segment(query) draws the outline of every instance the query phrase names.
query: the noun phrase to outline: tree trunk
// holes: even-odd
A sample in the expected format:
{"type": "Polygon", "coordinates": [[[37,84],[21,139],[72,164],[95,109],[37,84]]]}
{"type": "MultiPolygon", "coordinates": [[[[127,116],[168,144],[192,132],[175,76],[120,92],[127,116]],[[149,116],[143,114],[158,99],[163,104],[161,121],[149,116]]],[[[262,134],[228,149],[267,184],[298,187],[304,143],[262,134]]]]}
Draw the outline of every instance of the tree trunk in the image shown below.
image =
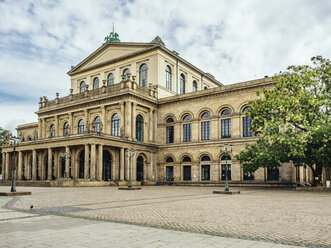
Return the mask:
{"type": "Polygon", "coordinates": [[[317,164],[315,169],[314,166],[308,166],[312,169],[313,177],[313,186],[316,186],[321,184],[322,174],[322,167],[318,165],[317,164]]]}

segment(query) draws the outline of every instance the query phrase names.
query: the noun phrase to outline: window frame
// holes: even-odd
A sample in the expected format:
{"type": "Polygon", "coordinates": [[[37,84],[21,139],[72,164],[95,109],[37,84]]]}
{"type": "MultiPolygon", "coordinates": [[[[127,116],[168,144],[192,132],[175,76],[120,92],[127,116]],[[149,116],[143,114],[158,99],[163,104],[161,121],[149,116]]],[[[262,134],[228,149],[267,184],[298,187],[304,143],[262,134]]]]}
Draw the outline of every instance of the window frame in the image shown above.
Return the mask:
{"type": "Polygon", "coordinates": [[[170,66],[168,64],[166,67],[166,89],[171,90],[172,90],[172,71],[170,66]]]}
{"type": "Polygon", "coordinates": [[[138,114],[136,117],[136,140],[142,142],[144,141],[144,119],[142,115],[138,114]]]}
{"type": "Polygon", "coordinates": [[[184,94],[187,92],[185,91],[186,85],[185,86],[186,82],[185,76],[182,72],[180,75],[180,85],[179,94],[184,94]]]}
{"type": "Polygon", "coordinates": [[[107,86],[114,85],[114,78],[115,78],[113,73],[109,73],[107,77],[107,86]]]}
{"type": "Polygon", "coordinates": [[[111,135],[114,136],[119,137],[121,136],[120,125],[120,119],[121,119],[119,114],[118,113],[114,113],[111,118],[111,135]]]}
{"type": "Polygon", "coordinates": [[[85,91],[86,85],[85,81],[81,81],[80,84],[80,93],[86,92],[85,91]]]}
{"type": "Polygon", "coordinates": [[[139,85],[143,87],[147,87],[148,85],[148,69],[147,64],[143,63],[139,68],[139,85]]]}
{"type": "Polygon", "coordinates": [[[99,89],[99,78],[97,77],[96,76],[93,80],[93,90],[99,89]]]}
{"type": "Polygon", "coordinates": [[[78,133],[79,134],[84,134],[85,132],[85,123],[84,119],[80,119],[78,122],[78,126],[77,124],[78,130],[77,129],[78,133]]]}

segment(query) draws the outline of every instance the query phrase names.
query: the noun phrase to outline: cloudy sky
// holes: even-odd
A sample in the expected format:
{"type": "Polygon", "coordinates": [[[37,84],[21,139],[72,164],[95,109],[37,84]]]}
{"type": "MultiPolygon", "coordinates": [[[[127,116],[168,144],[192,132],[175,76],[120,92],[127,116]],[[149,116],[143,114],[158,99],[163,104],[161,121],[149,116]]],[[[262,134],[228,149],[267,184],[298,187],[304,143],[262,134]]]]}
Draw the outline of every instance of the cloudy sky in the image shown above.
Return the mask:
{"type": "Polygon", "coordinates": [[[122,41],[149,42],[158,34],[169,49],[178,51],[181,56],[203,70],[212,74],[222,83],[227,84],[259,78],[265,75],[273,75],[292,64],[308,64],[312,56],[321,55],[331,59],[331,0],[277,0],[269,1],[247,0],[243,1],[227,0],[169,0],[165,1],[151,0],[122,1],[118,0],[66,0],[60,1],[16,0],[0,1],[0,127],[14,131],[17,124],[37,121],[37,117],[34,113],[38,107],[39,97],[46,95],[50,100],[54,98],[57,91],[62,96],[69,94],[70,82],[69,77],[66,73],[71,65],[75,65],[99,47],[112,29],[113,21],[122,41]]]}

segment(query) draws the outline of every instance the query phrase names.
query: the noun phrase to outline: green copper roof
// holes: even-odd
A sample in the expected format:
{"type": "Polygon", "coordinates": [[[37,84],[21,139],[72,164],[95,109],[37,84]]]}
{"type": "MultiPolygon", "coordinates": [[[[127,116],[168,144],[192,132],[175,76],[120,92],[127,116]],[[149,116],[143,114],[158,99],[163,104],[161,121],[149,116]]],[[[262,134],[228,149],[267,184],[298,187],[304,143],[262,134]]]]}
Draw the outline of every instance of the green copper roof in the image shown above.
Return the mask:
{"type": "Polygon", "coordinates": [[[106,43],[111,42],[120,42],[119,35],[117,33],[113,32],[111,32],[108,37],[107,35],[104,40],[105,40],[106,43]]]}

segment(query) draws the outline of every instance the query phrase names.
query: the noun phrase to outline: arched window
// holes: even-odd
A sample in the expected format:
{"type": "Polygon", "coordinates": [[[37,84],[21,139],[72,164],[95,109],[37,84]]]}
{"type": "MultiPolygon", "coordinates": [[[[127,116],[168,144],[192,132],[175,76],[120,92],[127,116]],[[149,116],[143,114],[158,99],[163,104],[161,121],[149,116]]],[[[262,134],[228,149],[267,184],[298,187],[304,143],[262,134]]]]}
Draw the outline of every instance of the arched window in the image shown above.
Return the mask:
{"type": "Polygon", "coordinates": [[[136,118],[136,137],[137,141],[143,141],[143,117],[141,115],[137,115],[136,118]]]}
{"type": "Polygon", "coordinates": [[[172,157],[167,157],[166,159],[166,163],[173,163],[174,161],[172,157]]]}
{"type": "Polygon", "coordinates": [[[172,88],[172,75],[170,66],[166,66],[166,88],[169,90],[173,89],[172,88]]]}
{"type": "MultiPolygon", "coordinates": [[[[172,125],[167,125],[166,128],[166,143],[174,143],[174,126],[172,125]]],[[[167,124],[172,123],[174,122],[173,118],[169,117],[166,121],[167,124]]]]}
{"type": "Polygon", "coordinates": [[[85,123],[83,119],[81,119],[78,123],[78,134],[84,134],[84,131],[85,123]]]}
{"type": "Polygon", "coordinates": [[[93,89],[98,89],[99,87],[99,81],[98,77],[95,77],[93,81],[93,89]]]}
{"type": "MultiPolygon", "coordinates": [[[[243,135],[244,137],[248,137],[253,136],[253,131],[252,133],[249,129],[252,123],[252,119],[250,117],[246,116],[244,116],[243,119],[243,135]]],[[[244,114],[246,114],[251,108],[252,107],[248,106],[244,108],[242,112],[244,114]]]]}
{"type": "Polygon", "coordinates": [[[80,84],[80,93],[83,93],[85,90],[85,83],[83,80],[80,84]]]}
{"type": "Polygon", "coordinates": [[[182,162],[191,162],[191,158],[188,156],[184,156],[182,160],[182,162]]]}
{"type": "MultiPolygon", "coordinates": [[[[201,122],[201,140],[209,140],[210,138],[210,121],[205,121],[201,122]]],[[[201,119],[203,119],[210,118],[210,114],[207,112],[206,112],[201,115],[201,119]]]]}
{"type": "Polygon", "coordinates": [[[130,71],[128,68],[124,70],[123,73],[124,77],[124,81],[127,81],[128,79],[128,75],[130,72],[130,71]]]}
{"type": "Polygon", "coordinates": [[[210,161],[210,157],[206,155],[204,155],[203,157],[202,155],[201,161],[210,161]]]}
{"type": "Polygon", "coordinates": [[[101,126],[102,124],[101,119],[98,115],[94,120],[92,126],[95,132],[99,132],[97,133],[101,132],[101,126]]]}
{"type": "Polygon", "coordinates": [[[207,90],[209,88],[206,86],[204,86],[204,90],[207,90]]]}
{"type": "Polygon", "coordinates": [[[144,64],[140,66],[139,73],[139,82],[140,86],[147,87],[147,66],[148,65],[144,64]]]}
{"type": "Polygon", "coordinates": [[[114,83],[114,77],[113,73],[110,73],[107,78],[107,83],[108,87],[109,85],[113,85],[114,83]]]}
{"type": "Polygon", "coordinates": [[[201,180],[205,181],[206,180],[210,180],[210,157],[206,155],[205,155],[201,157],[201,180]]]}
{"type": "Polygon", "coordinates": [[[192,84],[192,91],[195,92],[196,92],[198,88],[197,87],[197,82],[194,80],[192,84]]]}
{"type": "MultiPolygon", "coordinates": [[[[183,142],[190,142],[192,137],[191,132],[191,123],[184,123],[183,126],[183,142]]],[[[183,118],[183,120],[184,122],[192,120],[192,117],[189,115],[185,115],[183,118]]]]}
{"type": "Polygon", "coordinates": [[[55,137],[55,126],[53,123],[50,127],[50,137],[55,137]]]}
{"type": "Polygon", "coordinates": [[[222,175],[221,180],[226,180],[226,173],[229,181],[230,179],[231,181],[231,157],[228,155],[223,155],[221,158],[221,167],[222,173],[221,171],[222,175]],[[227,174],[226,172],[227,170],[227,174]]]}
{"type": "Polygon", "coordinates": [[[181,74],[180,77],[180,94],[185,94],[185,78],[184,74],[181,74]]]}
{"type": "Polygon", "coordinates": [[[111,119],[111,134],[114,136],[118,136],[122,135],[120,133],[120,115],[116,113],[114,114],[113,115],[111,119]]]}
{"type": "Polygon", "coordinates": [[[228,109],[226,109],[221,112],[222,121],[221,119],[221,138],[231,138],[231,118],[224,118],[223,120],[223,117],[226,117],[232,114],[230,110],[228,109]]]}
{"type": "Polygon", "coordinates": [[[63,136],[65,136],[69,135],[69,123],[67,122],[65,122],[63,126],[63,136]]]}

